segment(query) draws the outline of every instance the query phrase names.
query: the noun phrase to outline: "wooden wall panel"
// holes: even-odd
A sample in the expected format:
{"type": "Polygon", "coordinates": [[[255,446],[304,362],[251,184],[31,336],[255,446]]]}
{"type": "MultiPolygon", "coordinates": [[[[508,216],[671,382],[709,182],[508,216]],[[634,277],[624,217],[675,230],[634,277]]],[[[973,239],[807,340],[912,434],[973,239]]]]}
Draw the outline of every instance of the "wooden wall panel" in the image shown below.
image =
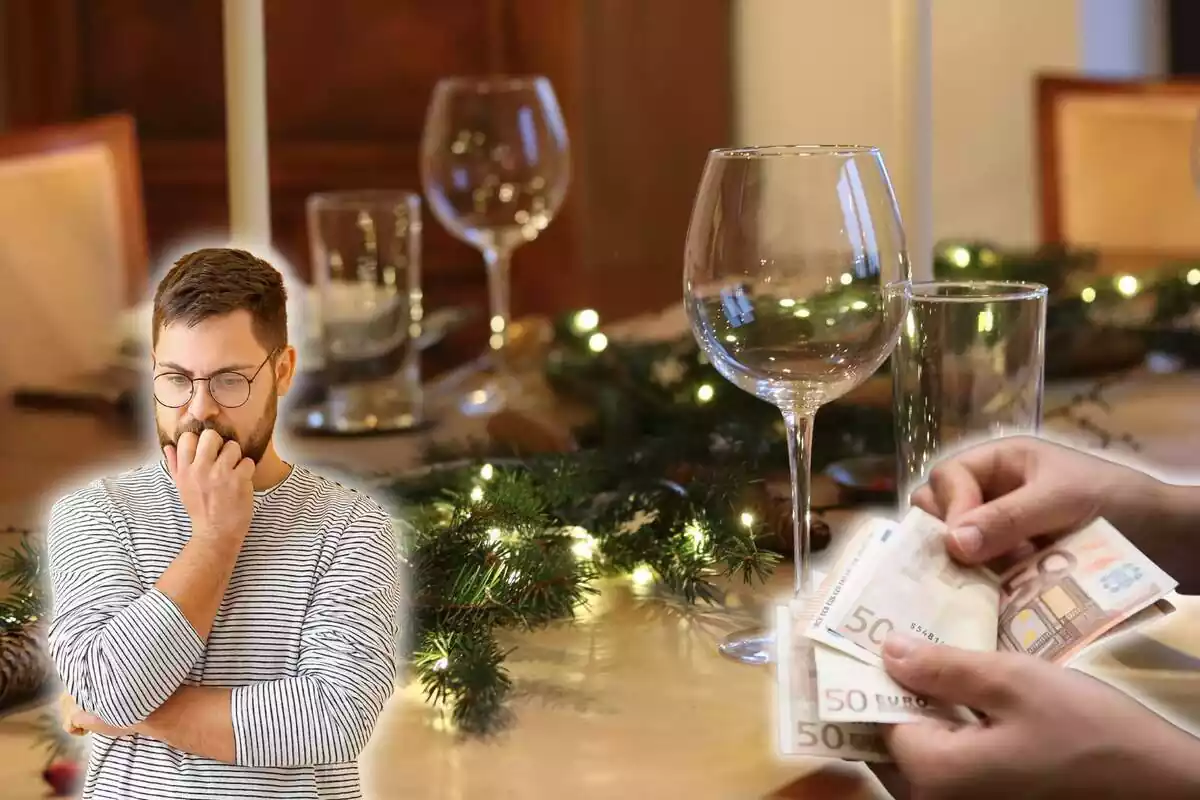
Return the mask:
{"type": "MultiPolygon", "coordinates": [[[[563,107],[572,144],[573,180],[564,208],[538,241],[518,249],[514,259],[514,313],[552,312],[588,304],[611,316],[649,310],[679,297],[683,241],[693,194],[707,148],[728,144],[731,127],[728,0],[265,0],[273,238],[303,277],[309,274],[303,211],[307,194],[328,188],[420,188],[416,152],[432,85],[443,75],[492,72],[541,73],[551,78],[563,107]]],[[[1,33],[6,42],[9,123],[17,128],[126,110],[137,118],[152,256],[205,231],[220,235],[227,227],[221,0],[3,0],[1,33]]],[[[484,272],[480,254],[451,237],[425,208],[424,279],[430,305],[455,302],[485,303],[484,272]]]]}

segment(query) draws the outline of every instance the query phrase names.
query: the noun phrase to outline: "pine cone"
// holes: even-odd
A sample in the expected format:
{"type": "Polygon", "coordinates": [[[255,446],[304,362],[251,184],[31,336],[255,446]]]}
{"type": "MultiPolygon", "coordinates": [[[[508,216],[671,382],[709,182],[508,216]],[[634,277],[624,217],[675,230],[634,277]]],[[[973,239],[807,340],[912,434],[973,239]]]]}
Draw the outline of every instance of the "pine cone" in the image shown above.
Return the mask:
{"type": "Polygon", "coordinates": [[[0,634],[0,713],[39,697],[49,686],[54,670],[46,649],[43,627],[38,623],[0,634]]]}

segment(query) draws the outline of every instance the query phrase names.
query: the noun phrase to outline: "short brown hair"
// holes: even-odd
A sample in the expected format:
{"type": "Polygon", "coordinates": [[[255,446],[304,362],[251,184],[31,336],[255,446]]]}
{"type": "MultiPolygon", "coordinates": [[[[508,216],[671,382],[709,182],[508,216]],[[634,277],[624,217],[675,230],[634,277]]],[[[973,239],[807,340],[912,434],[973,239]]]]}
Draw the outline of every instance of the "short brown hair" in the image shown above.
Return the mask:
{"type": "Polygon", "coordinates": [[[281,275],[271,264],[243,250],[227,248],[205,248],[186,254],[177,261],[159,283],[154,297],[152,343],[156,345],[160,331],[166,326],[180,321],[190,327],[210,318],[244,309],[251,314],[253,332],[264,348],[271,352],[288,344],[286,302],[287,298],[281,275]]]}

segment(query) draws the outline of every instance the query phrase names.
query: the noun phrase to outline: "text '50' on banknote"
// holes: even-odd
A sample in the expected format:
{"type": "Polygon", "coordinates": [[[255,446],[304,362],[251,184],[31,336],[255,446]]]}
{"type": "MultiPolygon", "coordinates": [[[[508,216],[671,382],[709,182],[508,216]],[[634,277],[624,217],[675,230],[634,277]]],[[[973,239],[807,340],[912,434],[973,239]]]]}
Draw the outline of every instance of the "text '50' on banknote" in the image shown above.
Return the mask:
{"type": "Polygon", "coordinates": [[[863,543],[833,576],[834,584],[806,632],[809,637],[873,665],[882,666],[881,652],[888,633],[895,631],[921,636],[933,642],[978,651],[996,650],[1000,590],[994,577],[983,571],[958,564],[947,554],[944,537],[946,529],[942,521],[914,507],[899,524],[883,520],[872,521],[861,536],[863,543]]]}
{"type": "Polygon", "coordinates": [[[817,681],[813,642],[801,635],[806,618],[802,607],[793,604],[776,606],[777,680],[776,708],[780,751],[785,754],[859,761],[882,762],[891,760],[877,726],[872,724],[844,723],[822,720],[818,712],[817,681]]]}
{"type": "Polygon", "coordinates": [[[1000,580],[999,648],[1022,652],[1059,663],[1069,660],[1083,648],[1172,592],[1178,583],[1144,555],[1106,520],[1098,520],[1060,539],[1011,568],[1000,580]]]}

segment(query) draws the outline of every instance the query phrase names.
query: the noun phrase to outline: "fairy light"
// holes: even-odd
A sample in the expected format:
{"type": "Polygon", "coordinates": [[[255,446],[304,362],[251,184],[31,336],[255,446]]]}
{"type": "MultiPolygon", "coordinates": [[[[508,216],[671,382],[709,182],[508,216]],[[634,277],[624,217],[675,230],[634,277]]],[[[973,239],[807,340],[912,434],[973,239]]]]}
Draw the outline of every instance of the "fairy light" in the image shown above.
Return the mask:
{"type": "Polygon", "coordinates": [[[736,335],[732,334],[728,334],[724,337],[724,341],[728,343],[736,343],[737,339],[736,335]]]}
{"type": "Polygon", "coordinates": [[[982,333],[991,332],[994,327],[994,315],[991,309],[984,309],[978,313],[977,324],[977,330],[982,333]]]}
{"type": "Polygon", "coordinates": [[[582,334],[592,332],[598,327],[600,319],[598,312],[592,309],[583,309],[575,314],[572,321],[572,328],[578,334],[582,334]]]}
{"type": "Polygon", "coordinates": [[[487,531],[488,542],[493,545],[499,543],[503,535],[501,530],[497,528],[493,528],[487,531]]]}
{"type": "Polygon", "coordinates": [[[579,538],[572,544],[571,549],[572,553],[578,558],[582,560],[587,560],[592,558],[596,543],[594,537],[585,534],[585,538],[579,538]]]}
{"type": "Polygon", "coordinates": [[[588,340],[588,347],[592,352],[599,353],[605,350],[608,345],[608,340],[605,334],[598,332],[591,335],[588,340]]]}
{"type": "Polygon", "coordinates": [[[477,485],[471,490],[470,495],[470,499],[474,502],[480,502],[484,496],[484,492],[482,487],[477,485]]]}
{"type": "Polygon", "coordinates": [[[715,394],[715,389],[711,384],[705,383],[698,387],[696,391],[696,397],[699,403],[707,403],[711,401],[715,394]]]}
{"type": "Polygon", "coordinates": [[[861,300],[857,300],[850,304],[850,308],[857,311],[861,311],[866,309],[868,305],[865,301],[861,300]]]}
{"type": "Polygon", "coordinates": [[[483,465],[480,471],[480,478],[485,481],[490,481],[494,476],[494,466],[489,463],[483,465]]]}
{"type": "Polygon", "coordinates": [[[809,317],[811,312],[806,308],[801,307],[794,312],[794,316],[798,318],[805,318],[809,317]]]}
{"type": "Polygon", "coordinates": [[[637,587],[644,587],[650,585],[654,580],[654,573],[648,565],[643,564],[638,566],[631,572],[630,579],[633,585],[637,587]]]}
{"type": "Polygon", "coordinates": [[[1097,296],[1097,292],[1094,288],[1089,286],[1084,288],[1081,292],[1081,298],[1084,303],[1090,303],[1094,302],[1097,296]]]}
{"type": "Polygon", "coordinates": [[[1191,286],[1200,285],[1200,268],[1193,268],[1186,273],[1186,282],[1191,286]]]}
{"type": "Polygon", "coordinates": [[[846,285],[850,285],[853,280],[853,276],[849,273],[841,273],[840,280],[841,284],[846,285]]]}
{"type": "Polygon", "coordinates": [[[954,247],[950,253],[950,258],[953,264],[960,268],[965,268],[969,266],[971,261],[971,256],[969,251],[964,247],[954,247]]]}
{"type": "Polygon", "coordinates": [[[433,668],[436,671],[445,671],[448,667],[448,657],[441,657],[434,663],[433,668]]]}
{"type": "Polygon", "coordinates": [[[795,299],[789,298],[783,298],[778,301],[781,308],[791,308],[795,306],[797,302],[795,299]]]}
{"type": "Polygon", "coordinates": [[[1118,292],[1126,297],[1133,297],[1139,291],[1140,285],[1136,277],[1129,275],[1123,275],[1116,279],[1115,284],[1118,292]]]}
{"type": "Polygon", "coordinates": [[[753,527],[755,520],[754,514],[749,511],[743,511],[740,516],[740,520],[742,525],[748,528],[753,527]]]}
{"type": "Polygon", "coordinates": [[[705,543],[705,533],[697,521],[693,520],[685,526],[685,532],[691,539],[694,546],[698,549],[703,547],[705,543]]]}

